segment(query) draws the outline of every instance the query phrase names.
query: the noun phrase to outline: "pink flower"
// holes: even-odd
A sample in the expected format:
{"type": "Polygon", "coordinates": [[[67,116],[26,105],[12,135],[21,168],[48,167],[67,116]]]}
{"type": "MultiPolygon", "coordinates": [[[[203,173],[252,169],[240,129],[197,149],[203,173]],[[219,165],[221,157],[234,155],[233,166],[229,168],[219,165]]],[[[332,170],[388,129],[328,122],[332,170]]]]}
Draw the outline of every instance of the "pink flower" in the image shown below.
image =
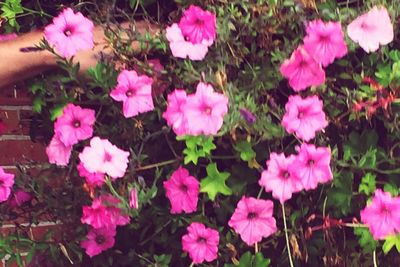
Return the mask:
{"type": "Polygon", "coordinates": [[[47,147],[46,149],[46,153],[49,159],[49,162],[55,164],[59,166],[67,166],[69,162],[70,156],[71,156],[72,146],[68,146],[64,145],[64,143],[60,141],[59,137],[56,135],[54,135],[50,143],[47,147]]]}
{"type": "Polygon", "coordinates": [[[75,55],[80,50],[88,50],[94,48],[93,37],[93,29],[94,27],[93,22],[83,16],[80,12],[74,13],[72,9],[66,7],[59,15],[59,16],[53,19],[53,23],[47,26],[44,31],[45,38],[49,43],[51,45],[55,47],[57,51],[64,57],[69,57],[75,55]]]}
{"type": "Polygon", "coordinates": [[[123,70],[118,77],[118,83],[116,87],[111,91],[110,96],[115,100],[123,103],[123,113],[126,118],[130,118],[139,114],[153,110],[154,108],[152,97],[152,86],[153,80],[149,77],[145,75],[137,75],[136,71],[123,70]]]}
{"type": "Polygon", "coordinates": [[[14,179],[15,175],[10,173],[6,173],[2,167],[0,167],[0,202],[2,202],[6,201],[9,197],[11,193],[11,189],[14,184],[14,179]]]}
{"type": "Polygon", "coordinates": [[[360,212],[362,222],[367,224],[375,240],[383,239],[389,235],[396,234],[400,232],[400,197],[391,197],[390,193],[384,192],[380,189],[377,189],[371,203],[360,212]]]}
{"type": "Polygon", "coordinates": [[[119,178],[124,176],[127,166],[128,162],[129,152],[120,149],[105,139],[100,139],[99,137],[95,137],[91,139],[89,147],[85,147],[79,155],[79,159],[80,159],[84,167],[88,172],[93,173],[102,173],[107,174],[113,178],[119,178]]]}
{"type": "Polygon", "coordinates": [[[209,228],[205,227],[205,225],[201,223],[194,222],[189,225],[187,229],[188,233],[182,237],[182,245],[183,251],[187,252],[194,263],[197,264],[203,263],[204,261],[211,262],[217,258],[219,238],[219,234],[216,230],[209,228]]]}
{"type": "Polygon", "coordinates": [[[347,54],[347,48],[346,44],[344,40],[344,36],[340,22],[334,22],[330,21],[326,23],[319,19],[320,20],[314,20],[308,23],[306,30],[307,34],[304,39],[304,47],[307,52],[314,57],[317,62],[323,64],[321,65],[325,67],[334,61],[335,58],[340,58],[347,54]]]}
{"type": "Polygon", "coordinates": [[[316,147],[312,144],[307,144],[303,143],[300,148],[297,148],[299,153],[296,158],[292,164],[288,166],[289,170],[292,174],[294,176],[302,181],[302,185],[305,190],[314,189],[317,187],[318,183],[325,183],[330,181],[334,178],[330,168],[331,152],[329,148],[325,147],[316,147]]]}
{"type": "Polygon", "coordinates": [[[200,82],[197,86],[196,93],[187,97],[186,103],[183,107],[187,120],[188,133],[192,135],[198,135],[202,134],[207,135],[215,135],[223,125],[223,119],[228,110],[228,99],[224,94],[216,93],[211,85],[200,82]]]}
{"type": "Polygon", "coordinates": [[[21,206],[32,199],[32,195],[29,193],[21,189],[17,189],[13,194],[12,197],[9,202],[9,206],[12,208],[19,207],[21,206]]]}
{"type": "Polygon", "coordinates": [[[87,255],[91,257],[95,256],[101,253],[101,252],[113,247],[115,242],[114,238],[116,234],[116,229],[114,228],[102,228],[94,229],[92,228],[87,235],[85,240],[81,241],[80,246],[85,249],[87,255]]]}
{"type": "Polygon", "coordinates": [[[104,173],[102,173],[94,172],[94,173],[87,171],[82,162],[81,162],[77,165],[77,169],[80,176],[85,178],[87,184],[91,186],[101,186],[104,184],[105,180],[104,173]]]}
{"type": "Polygon", "coordinates": [[[10,34],[0,34],[0,42],[5,41],[12,40],[18,37],[17,34],[13,33],[8,33],[10,34]]]}
{"type": "Polygon", "coordinates": [[[314,58],[300,45],[291,55],[290,59],[286,59],[280,67],[280,71],[283,76],[289,80],[289,85],[296,91],[300,91],[305,89],[310,86],[317,86],[322,85],[325,81],[325,73],[320,64],[316,62],[314,58]]]}
{"type": "Polygon", "coordinates": [[[184,106],[185,106],[187,100],[187,96],[186,92],[182,89],[176,89],[168,95],[168,101],[167,110],[163,113],[163,117],[167,122],[168,125],[171,126],[174,131],[177,135],[183,135],[187,134],[187,122],[185,114],[184,106]]]}
{"type": "Polygon", "coordinates": [[[294,193],[302,190],[302,185],[301,181],[292,175],[288,168],[295,160],[295,156],[293,155],[286,157],[283,153],[279,154],[274,152],[270,154],[270,158],[267,162],[268,169],[263,171],[261,177],[259,181],[260,186],[263,186],[267,192],[272,192],[273,197],[279,200],[281,204],[292,197],[292,193],[294,193]]]}
{"type": "Polygon", "coordinates": [[[197,208],[198,197],[199,193],[199,184],[198,180],[194,177],[189,175],[188,170],[180,166],[176,171],[174,171],[169,180],[164,182],[163,184],[166,191],[166,197],[170,200],[171,206],[171,213],[173,214],[185,212],[188,213],[195,212],[197,208]]]}
{"type": "Polygon", "coordinates": [[[262,240],[263,237],[267,237],[271,235],[277,231],[276,222],[275,218],[272,216],[273,210],[273,202],[269,200],[255,199],[257,198],[243,196],[241,200],[238,203],[234,213],[228,223],[228,225],[234,229],[236,233],[240,234],[241,238],[244,242],[250,246],[262,240]]]}
{"type": "Polygon", "coordinates": [[[360,45],[367,53],[374,52],[379,49],[379,45],[384,45],[388,44],[393,41],[394,36],[393,27],[391,20],[387,11],[385,7],[380,7],[374,6],[369,12],[362,15],[358,17],[348,25],[347,32],[349,36],[352,40],[360,45]]]}
{"type": "Polygon", "coordinates": [[[282,120],[282,124],[288,133],[295,133],[297,137],[305,141],[308,141],[315,137],[316,132],[321,130],[325,128],[328,124],[323,109],[323,103],[317,96],[313,96],[307,97],[303,99],[298,95],[293,96],[289,96],[288,102],[286,103],[285,108],[286,112],[282,120]]]}
{"type": "Polygon", "coordinates": [[[95,111],[91,109],[87,109],[76,106],[70,103],[63,110],[63,114],[59,117],[57,119],[54,125],[55,133],[59,138],[60,141],[64,143],[65,146],[70,146],[75,144],[82,140],[89,138],[93,135],[93,126],[95,122],[95,111]]]}
{"type": "Polygon", "coordinates": [[[139,206],[138,197],[137,189],[134,187],[130,190],[129,195],[129,206],[133,209],[138,209],[139,206]]]}

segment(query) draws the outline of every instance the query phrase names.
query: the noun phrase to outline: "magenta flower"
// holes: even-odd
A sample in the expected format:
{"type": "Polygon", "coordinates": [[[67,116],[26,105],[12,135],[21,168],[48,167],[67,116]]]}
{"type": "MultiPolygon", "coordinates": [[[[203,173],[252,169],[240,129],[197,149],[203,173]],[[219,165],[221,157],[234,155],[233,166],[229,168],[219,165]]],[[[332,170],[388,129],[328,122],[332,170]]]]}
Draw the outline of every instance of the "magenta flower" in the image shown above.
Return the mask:
{"type": "Polygon", "coordinates": [[[6,201],[9,197],[11,193],[11,189],[14,184],[14,179],[15,175],[10,173],[6,173],[2,167],[0,167],[0,202],[2,202],[6,201]]]}
{"type": "Polygon", "coordinates": [[[17,34],[13,33],[8,33],[10,34],[0,34],[0,42],[5,41],[12,40],[18,37],[17,34]]]}
{"type": "Polygon", "coordinates": [[[284,127],[288,133],[295,133],[297,137],[305,141],[308,141],[314,138],[317,131],[323,130],[328,124],[323,109],[323,102],[319,100],[318,96],[313,96],[307,97],[303,99],[298,95],[293,96],[289,96],[288,102],[286,103],[285,108],[286,112],[281,122],[284,127]]]}
{"type": "Polygon", "coordinates": [[[31,201],[33,195],[21,189],[17,189],[13,194],[11,198],[10,197],[9,206],[12,208],[20,207],[21,206],[25,203],[31,201]]]}
{"type": "Polygon", "coordinates": [[[396,234],[400,233],[400,197],[391,197],[390,193],[384,192],[380,189],[377,189],[371,203],[360,212],[362,222],[367,224],[375,240],[383,239],[389,235],[396,234]]]}
{"type": "Polygon", "coordinates": [[[163,184],[166,191],[166,197],[170,200],[171,206],[171,213],[175,214],[184,212],[187,213],[195,212],[197,208],[198,197],[199,193],[199,184],[198,180],[194,177],[189,175],[188,170],[180,166],[176,171],[173,172],[169,180],[164,182],[163,184]]]}
{"type": "Polygon", "coordinates": [[[334,22],[330,21],[326,23],[319,19],[320,20],[314,20],[308,23],[306,30],[307,34],[304,38],[304,47],[307,52],[314,57],[317,62],[323,64],[321,65],[325,67],[334,61],[335,58],[340,58],[347,54],[347,46],[344,40],[344,36],[340,22],[334,22]]]}
{"type": "Polygon", "coordinates": [[[322,85],[325,81],[325,73],[320,64],[309,54],[307,52],[302,46],[299,46],[292,54],[290,58],[285,60],[281,66],[280,71],[283,76],[289,80],[289,84],[293,89],[295,91],[300,91],[305,89],[310,86],[317,86],[322,85]]]}
{"type": "Polygon", "coordinates": [[[91,257],[95,256],[101,253],[101,252],[113,247],[115,242],[116,229],[114,228],[103,228],[93,229],[92,227],[87,235],[85,240],[81,241],[80,246],[85,249],[86,254],[91,257]]]}
{"type": "Polygon", "coordinates": [[[83,16],[80,12],[74,13],[72,9],[66,7],[59,15],[59,16],[53,19],[53,23],[47,26],[44,31],[45,38],[49,44],[55,47],[56,51],[64,57],[69,57],[75,55],[80,50],[88,50],[94,48],[93,37],[93,29],[94,27],[93,22],[83,16]]]}
{"type": "Polygon", "coordinates": [[[207,135],[215,135],[222,126],[223,124],[223,119],[228,110],[228,99],[224,94],[216,93],[211,85],[200,82],[197,86],[196,93],[187,97],[186,103],[183,107],[187,120],[188,133],[192,135],[198,135],[202,134],[207,135]]]}
{"type": "Polygon", "coordinates": [[[46,149],[46,153],[48,157],[50,163],[55,164],[59,166],[66,166],[68,165],[72,150],[72,146],[64,146],[66,145],[62,142],[61,142],[58,136],[54,135],[52,139],[46,149]]]}
{"type": "Polygon", "coordinates": [[[136,71],[123,70],[118,77],[118,83],[116,87],[111,91],[110,96],[115,100],[123,103],[123,113],[126,118],[130,118],[139,114],[153,110],[154,108],[152,96],[152,86],[153,80],[149,77],[145,75],[137,75],[136,71]]]}
{"type": "Polygon", "coordinates": [[[205,227],[205,225],[201,223],[194,222],[189,225],[187,229],[188,233],[182,237],[182,245],[183,251],[187,252],[194,263],[197,264],[203,263],[204,261],[211,262],[217,258],[219,238],[219,234],[216,230],[209,228],[205,227]]]}
{"type": "Polygon", "coordinates": [[[129,152],[120,149],[105,139],[101,139],[98,137],[93,137],[90,142],[90,146],[85,147],[79,155],[79,159],[80,159],[84,167],[88,172],[93,173],[101,173],[108,174],[112,178],[119,178],[124,176],[128,163],[129,152]]]}
{"type": "Polygon", "coordinates": [[[138,193],[136,188],[134,187],[130,190],[129,195],[129,204],[130,208],[134,209],[138,209],[139,208],[138,193]]]}
{"type": "Polygon", "coordinates": [[[316,147],[312,144],[307,144],[303,143],[300,148],[297,148],[299,153],[296,158],[292,164],[288,166],[289,170],[293,176],[302,181],[303,188],[306,190],[315,189],[319,183],[325,183],[330,181],[334,178],[330,168],[331,152],[329,148],[325,147],[316,147]]]}
{"type": "Polygon", "coordinates": [[[104,173],[100,173],[96,172],[93,173],[88,171],[84,166],[82,162],[81,162],[77,165],[77,169],[80,176],[84,178],[87,184],[93,187],[97,186],[101,186],[103,185],[105,181],[105,177],[104,173]]]}
{"type": "Polygon", "coordinates": [[[295,160],[295,155],[290,155],[289,157],[285,157],[284,153],[278,154],[274,152],[270,154],[270,158],[267,162],[267,168],[269,169],[263,171],[261,177],[259,181],[260,186],[263,186],[267,192],[272,192],[273,197],[279,200],[282,205],[286,200],[288,200],[292,197],[292,193],[298,192],[302,190],[302,185],[301,181],[292,175],[288,168],[295,160]]]}
{"type": "Polygon", "coordinates": [[[381,6],[381,7],[374,6],[370,11],[358,17],[348,25],[347,30],[349,36],[352,40],[360,45],[367,53],[374,52],[378,49],[380,45],[386,45],[393,41],[394,35],[393,26],[389,15],[385,7],[381,6]]]}
{"type": "Polygon", "coordinates": [[[263,237],[267,237],[271,235],[277,231],[276,222],[275,218],[272,216],[273,212],[273,202],[269,200],[255,199],[257,198],[243,196],[238,203],[234,213],[228,223],[228,225],[234,229],[236,233],[240,234],[241,239],[250,246],[256,243],[261,241],[263,237]]]}
{"type": "Polygon", "coordinates": [[[168,125],[171,126],[174,131],[177,135],[183,135],[187,134],[187,122],[185,114],[184,106],[185,106],[187,100],[187,96],[186,92],[182,89],[176,89],[168,95],[168,99],[167,110],[163,113],[163,117],[167,122],[168,125]]]}
{"type": "Polygon", "coordinates": [[[76,106],[70,103],[63,110],[63,114],[59,117],[57,119],[54,125],[54,130],[60,141],[64,143],[65,146],[70,146],[75,144],[82,140],[92,137],[93,133],[93,126],[95,122],[95,111],[91,109],[87,109],[76,106]]]}

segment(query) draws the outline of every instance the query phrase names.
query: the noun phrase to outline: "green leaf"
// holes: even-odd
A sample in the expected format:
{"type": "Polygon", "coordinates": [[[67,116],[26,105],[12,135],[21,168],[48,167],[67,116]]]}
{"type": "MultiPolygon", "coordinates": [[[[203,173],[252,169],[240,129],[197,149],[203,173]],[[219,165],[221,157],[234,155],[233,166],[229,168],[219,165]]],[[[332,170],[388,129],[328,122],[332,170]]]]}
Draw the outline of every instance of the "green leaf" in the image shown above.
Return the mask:
{"type": "Polygon", "coordinates": [[[362,156],[358,163],[358,164],[360,167],[369,168],[375,168],[376,166],[376,155],[377,149],[370,149],[362,156]]]}
{"type": "Polygon", "coordinates": [[[35,98],[34,99],[32,105],[32,110],[37,113],[40,113],[42,110],[42,106],[44,106],[46,104],[41,97],[37,97],[35,98]]]}
{"type": "Polygon", "coordinates": [[[376,177],[374,174],[368,173],[362,178],[360,185],[359,186],[358,192],[363,193],[367,194],[365,195],[370,195],[374,193],[376,188],[376,177]]]}
{"type": "Polygon", "coordinates": [[[187,163],[193,162],[196,166],[200,157],[205,157],[209,155],[211,155],[211,151],[215,149],[216,147],[214,143],[213,142],[213,137],[211,136],[193,136],[185,135],[187,136],[183,136],[178,137],[177,135],[177,140],[181,141],[185,140],[186,147],[183,151],[184,156],[185,154],[184,160],[184,164],[189,164],[187,163]]]}
{"type": "Polygon", "coordinates": [[[373,237],[368,228],[358,227],[356,228],[354,228],[354,234],[358,236],[359,238],[358,243],[359,241],[360,246],[363,248],[364,252],[371,252],[377,248],[375,247],[379,244],[378,243],[377,241],[373,239],[373,237]]]}
{"type": "Polygon", "coordinates": [[[343,172],[339,175],[335,174],[333,182],[333,188],[329,189],[327,195],[328,199],[327,204],[328,206],[333,207],[341,213],[340,215],[346,215],[350,212],[351,208],[351,202],[353,194],[352,189],[353,180],[354,178],[352,172],[343,172]]]}
{"type": "Polygon", "coordinates": [[[392,246],[396,246],[397,251],[400,253],[400,235],[391,235],[387,237],[386,237],[385,241],[382,247],[384,254],[386,254],[394,247],[392,246]]]}
{"type": "Polygon", "coordinates": [[[389,192],[392,196],[393,197],[395,197],[399,195],[399,188],[395,185],[390,183],[386,183],[384,186],[384,190],[385,192],[389,192]]]}
{"type": "Polygon", "coordinates": [[[53,121],[57,119],[57,118],[63,114],[63,110],[66,105],[66,103],[62,103],[64,104],[59,104],[54,107],[54,108],[50,110],[50,119],[53,121]]]}
{"type": "Polygon", "coordinates": [[[224,267],[265,267],[269,266],[270,262],[270,259],[265,259],[262,253],[260,252],[258,252],[254,257],[251,253],[251,252],[248,251],[242,255],[237,265],[233,264],[225,264],[224,267]]]}
{"type": "Polygon", "coordinates": [[[216,163],[212,163],[208,165],[206,169],[207,173],[207,177],[206,177],[201,181],[200,186],[200,192],[207,193],[209,198],[214,201],[217,194],[219,193],[225,195],[230,195],[232,194],[232,190],[225,184],[226,181],[230,175],[228,172],[220,172],[218,171],[216,163]]]}
{"type": "Polygon", "coordinates": [[[256,154],[252,147],[251,143],[246,141],[240,141],[239,143],[235,144],[234,149],[240,153],[240,158],[244,161],[249,161],[255,158],[256,154]]]}
{"type": "Polygon", "coordinates": [[[18,31],[19,27],[19,26],[15,18],[16,16],[17,15],[23,13],[23,9],[21,4],[21,0],[6,0],[2,5],[1,9],[2,11],[1,17],[2,17],[6,18],[10,26],[17,28],[18,31]]]}

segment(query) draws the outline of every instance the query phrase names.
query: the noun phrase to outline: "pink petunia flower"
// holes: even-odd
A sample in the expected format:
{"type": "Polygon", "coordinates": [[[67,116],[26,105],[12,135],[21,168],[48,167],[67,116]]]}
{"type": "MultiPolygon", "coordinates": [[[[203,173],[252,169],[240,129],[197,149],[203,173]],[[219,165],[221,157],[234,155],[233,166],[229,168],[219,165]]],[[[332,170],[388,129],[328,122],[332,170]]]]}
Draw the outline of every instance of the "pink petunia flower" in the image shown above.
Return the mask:
{"type": "Polygon", "coordinates": [[[298,192],[302,190],[302,185],[301,181],[292,175],[288,167],[293,163],[295,159],[295,155],[290,155],[289,157],[285,157],[284,153],[278,154],[274,152],[270,154],[270,158],[267,162],[267,170],[264,170],[259,181],[260,186],[263,186],[267,192],[272,192],[273,197],[279,200],[282,205],[286,200],[288,200],[292,197],[292,193],[298,192]]]}
{"type": "Polygon", "coordinates": [[[12,196],[10,199],[9,204],[10,208],[14,208],[22,206],[25,203],[31,201],[33,195],[21,189],[17,189],[12,195],[12,196]]]}
{"type": "Polygon", "coordinates": [[[370,204],[363,209],[360,213],[362,222],[367,224],[375,240],[383,239],[389,235],[396,234],[400,232],[400,197],[391,197],[390,193],[384,192],[380,189],[377,189],[373,198],[370,204]]]}
{"type": "Polygon", "coordinates": [[[101,253],[101,252],[113,247],[115,242],[116,229],[114,228],[103,228],[93,229],[92,227],[87,235],[85,240],[81,241],[80,246],[85,249],[86,254],[91,257],[95,256],[101,253]]]}
{"type": "Polygon", "coordinates": [[[283,76],[289,80],[289,84],[293,89],[295,91],[300,91],[305,89],[310,86],[317,86],[322,85],[325,81],[325,73],[321,66],[303,47],[304,46],[299,46],[292,54],[290,58],[285,60],[280,67],[280,71],[283,76]]]}
{"type": "Polygon", "coordinates": [[[91,173],[102,173],[107,174],[114,179],[119,178],[124,176],[128,163],[129,152],[120,149],[105,139],[101,139],[98,137],[93,137],[90,142],[90,146],[85,147],[81,153],[79,154],[79,158],[83,165],[86,170],[91,173]]]}
{"type": "Polygon", "coordinates": [[[243,196],[241,200],[238,203],[234,213],[228,223],[228,225],[234,229],[236,233],[240,234],[241,239],[250,246],[262,240],[263,237],[267,237],[271,235],[277,231],[276,222],[275,218],[272,216],[273,210],[273,202],[269,200],[255,199],[257,198],[243,196]]]}
{"type": "Polygon", "coordinates": [[[54,125],[54,130],[60,141],[64,143],[65,146],[70,146],[75,144],[82,140],[92,137],[93,133],[93,126],[95,122],[95,111],[91,109],[82,108],[74,105],[70,103],[63,110],[63,114],[59,117],[57,119],[54,125]]]}
{"type": "Polygon", "coordinates": [[[5,41],[13,40],[14,39],[18,37],[17,34],[13,33],[8,33],[10,34],[0,34],[0,42],[5,41]]]}
{"type": "Polygon", "coordinates": [[[54,135],[52,139],[46,149],[46,153],[50,162],[59,166],[67,166],[69,162],[72,150],[72,146],[67,146],[62,142],[60,140],[58,136],[54,135]]]}
{"type": "Polygon", "coordinates": [[[169,200],[171,204],[171,213],[175,214],[184,212],[187,213],[195,212],[197,208],[198,197],[199,193],[199,184],[198,180],[194,177],[189,175],[188,170],[180,166],[176,171],[173,172],[169,180],[164,182],[163,184],[166,191],[166,195],[169,200]]]}
{"type": "Polygon", "coordinates": [[[187,97],[187,100],[183,108],[187,121],[188,133],[192,135],[198,135],[202,134],[207,135],[215,135],[223,125],[223,119],[228,110],[228,98],[222,94],[214,92],[212,85],[201,82],[197,86],[196,93],[187,97]]]}
{"type": "Polygon", "coordinates": [[[183,135],[187,134],[187,123],[184,106],[185,106],[187,100],[187,96],[186,92],[182,89],[176,89],[168,95],[168,101],[167,110],[163,113],[163,117],[167,122],[168,126],[169,124],[177,135],[183,135]]]}
{"type": "Polygon", "coordinates": [[[138,209],[139,208],[138,193],[136,188],[134,187],[130,190],[129,195],[129,204],[130,208],[134,209],[138,209]]]}
{"type": "Polygon", "coordinates": [[[288,102],[286,103],[285,108],[286,112],[281,122],[284,127],[288,133],[295,133],[297,137],[305,141],[308,141],[315,137],[316,132],[321,130],[325,128],[328,124],[323,109],[323,102],[319,100],[318,96],[312,96],[304,98],[298,95],[293,96],[289,96],[288,102]]]}
{"type": "Polygon", "coordinates": [[[323,64],[321,65],[325,67],[334,61],[335,58],[340,58],[347,54],[347,46],[344,40],[344,36],[340,22],[334,22],[330,21],[326,23],[319,19],[320,20],[314,20],[308,23],[306,30],[307,34],[304,38],[304,49],[311,55],[312,55],[317,62],[323,64]]]}
{"type": "Polygon", "coordinates": [[[189,225],[187,229],[188,233],[182,237],[182,245],[183,251],[187,252],[194,263],[197,264],[203,263],[204,261],[211,262],[217,258],[219,238],[219,234],[216,230],[209,228],[205,227],[205,225],[201,223],[194,222],[189,225]]]}
{"type": "Polygon", "coordinates": [[[330,149],[326,147],[316,147],[315,145],[303,143],[300,148],[297,148],[299,153],[296,158],[292,164],[288,166],[291,174],[302,181],[302,185],[305,190],[314,189],[317,187],[318,183],[325,183],[330,181],[334,178],[330,167],[331,153],[330,149]]]}
{"type": "Polygon", "coordinates": [[[154,108],[152,96],[152,86],[153,80],[149,77],[145,75],[138,75],[136,71],[123,70],[118,77],[118,83],[116,87],[111,91],[110,96],[115,100],[123,103],[123,113],[126,118],[130,118],[139,114],[153,110],[154,108]]]}
{"type": "Polygon", "coordinates": [[[53,23],[47,26],[44,31],[45,39],[64,57],[70,57],[76,54],[80,50],[88,50],[94,48],[93,37],[93,29],[94,27],[93,22],[83,16],[80,12],[74,13],[71,8],[65,8],[59,15],[59,16],[53,19],[53,23]]]}
{"type": "Polygon", "coordinates": [[[103,185],[105,181],[105,177],[104,173],[100,173],[96,172],[93,173],[88,171],[84,166],[82,162],[81,162],[77,165],[77,169],[80,176],[85,178],[86,183],[91,186],[95,187],[96,186],[101,186],[103,185]]]}
{"type": "Polygon", "coordinates": [[[15,175],[10,173],[6,173],[2,167],[0,167],[0,202],[2,202],[6,201],[9,197],[11,193],[11,189],[14,184],[14,179],[15,175]]]}
{"type": "Polygon", "coordinates": [[[374,52],[379,49],[379,45],[386,45],[393,41],[394,35],[393,26],[390,17],[386,8],[382,6],[380,7],[374,6],[370,11],[358,17],[348,25],[347,30],[349,36],[352,40],[360,45],[367,53],[374,52]]]}

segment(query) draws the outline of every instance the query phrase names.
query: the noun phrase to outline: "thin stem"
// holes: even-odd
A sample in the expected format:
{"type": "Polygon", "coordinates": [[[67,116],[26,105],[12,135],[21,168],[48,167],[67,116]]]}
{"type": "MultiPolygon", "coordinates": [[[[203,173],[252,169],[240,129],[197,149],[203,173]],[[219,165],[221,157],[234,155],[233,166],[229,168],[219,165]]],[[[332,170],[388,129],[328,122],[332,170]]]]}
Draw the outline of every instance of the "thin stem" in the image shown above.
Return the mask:
{"type": "Polygon", "coordinates": [[[368,226],[364,224],[348,223],[343,223],[342,225],[347,227],[354,228],[364,228],[368,227],[368,226]]]}
{"type": "Polygon", "coordinates": [[[193,267],[195,264],[196,263],[192,262],[189,267],[193,267]]]}
{"type": "Polygon", "coordinates": [[[259,250],[258,246],[258,242],[256,242],[255,245],[255,254],[257,254],[259,250]]]}
{"type": "Polygon", "coordinates": [[[261,196],[264,188],[262,187],[261,187],[258,193],[257,198],[258,200],[261,196]]]}
{"type": "Polygon", "coordinates": [[[378,267],[376,255],[376,248],[373,252],[373,265],[374,267],[378,267]]]}
{"type": "Polygon", "coordinates": [[[148,165],[141,167],[135,168],[135,171],[139,171],[146,170],[158,167],[167,165],[172,164],[178,161],[178,159],[172,159],[174,160],[169,160],[153,164],[148,165]]]}
{"type": "Polygon", "coordinates": [[[282,204],[282,210],[284,226],[284,229],[286,241],[286,245],[288,253],[289,263],[290,263],[290,267],[294,267],[294,266],[291,254],[291,249],[290,249],[288,233],[287,228],[286,218],[284,204],[282,204]]]}
{"type": "Polygon", "coordinates": [[[107,177],[105,182],[106,182],[107,185],[112,194],[113,195],[119,199],[124,205],[124,207],[128,206],[128,205],[125,199],[119,195],[119,194],[115,189],[112,184],[111,178],[107,177]]]}

